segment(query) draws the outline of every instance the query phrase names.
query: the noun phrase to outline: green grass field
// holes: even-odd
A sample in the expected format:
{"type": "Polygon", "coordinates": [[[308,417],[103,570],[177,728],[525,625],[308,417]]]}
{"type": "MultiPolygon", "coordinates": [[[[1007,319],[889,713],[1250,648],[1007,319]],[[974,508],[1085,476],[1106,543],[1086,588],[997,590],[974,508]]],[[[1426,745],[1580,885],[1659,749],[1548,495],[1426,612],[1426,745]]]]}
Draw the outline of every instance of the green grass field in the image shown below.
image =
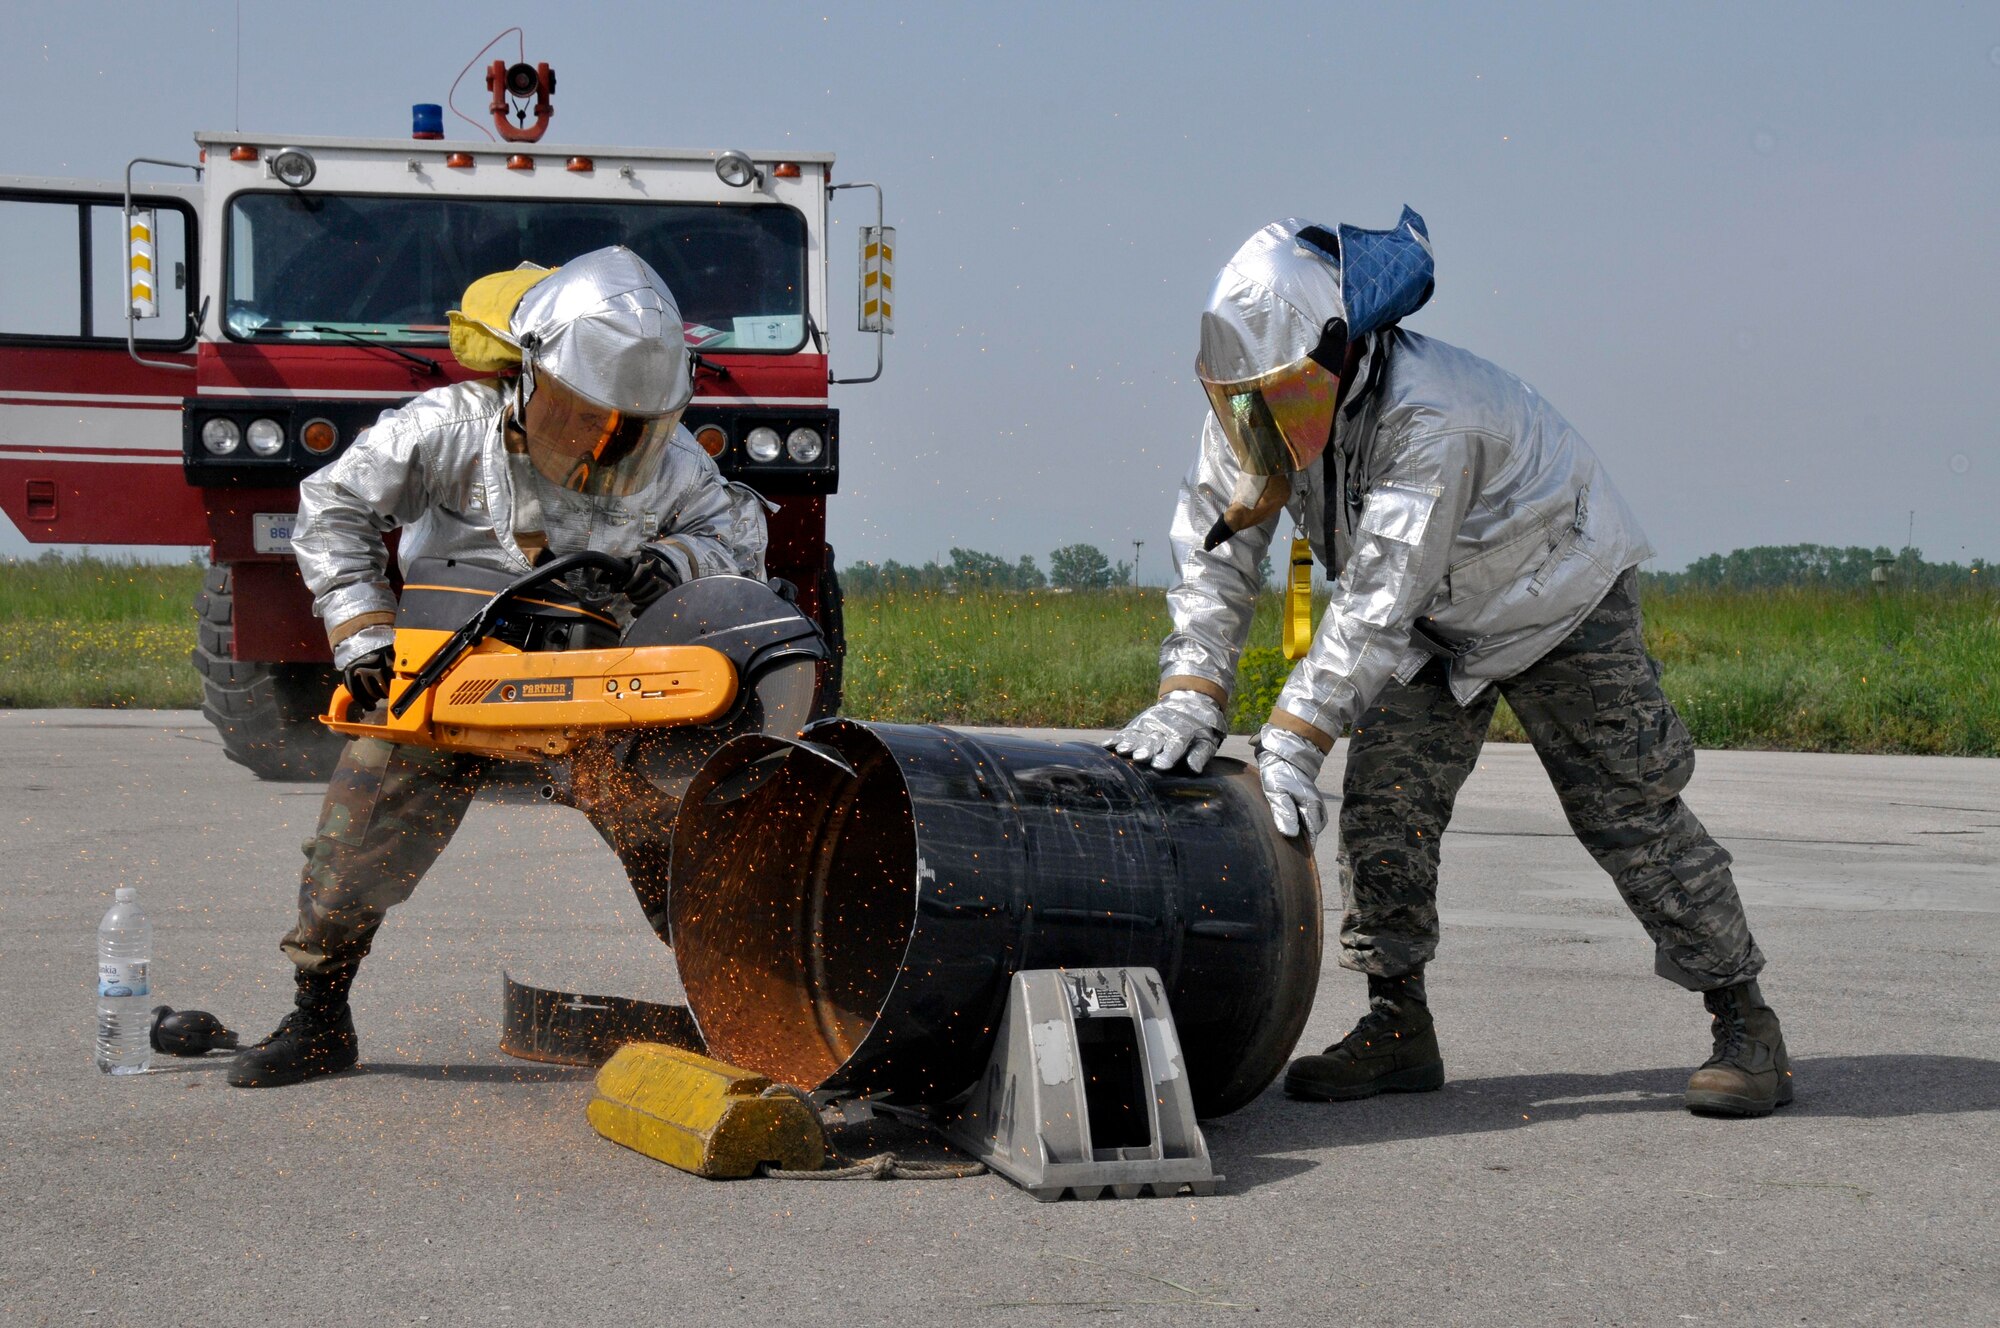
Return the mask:
{"type": "MultiPolygon", "coordinates": [[[[2000,600],[1988,593],[1705,592],[1646,597],[1648,645],[1664,666],[1665,687],[1702,746],[2000,756],[2000,600]]],[[[1151,700],[1157,684],[1157,646],[1168,625],[1162,593],[1156,590],[1073,594],[892,595],[848,601],[847,711],[886,720],[999,725],[1115,726],[1151,700]]],[[[1260,607],[1242,670],[1233,727],[1253,732],[1269,708],[1289,668],[1278,649],[1278,603],[1274,596],[1260,607]]],[[[1502,704],[1493,736],[1519,740],[1522,731],[1502,704]]]]}
{"type": "Polygon", "coordinates": [[[46,558],[32,561],[0,562],[0,707],[81,706],[85,707],[192,708],[200,705],[200,683],[188,659],[195,644],[194,599],[202,584],[203,568],[187,564],[167,565],[46,558]]]}
{"type": "MultiPolygon", "coordinates": [[[[1702,746],[2000,756],[2000,599],[1990,593],[1706,592],[1647,596],[1648,644],[1664,665],[1666,689],[1702,746]]],[[[1079,727],[1114,727],[1150,700],[1156,684],[1158,642],[1168,626],[1160,590],[1083,593],[890,594],[849,600],[846,711],[859,717],[910,722],[1079,727]]],[[[0,565],[0,706],[192,707],[200,703],[198,682],[186,659],[195,639],[191,604],[202,580],[199,567],[41,560],[0,565]]],[[[1235,723],[1240,732],[1256,728],[1285,676],[1275,597],[1260,607],[1243,671],[1235,723]]],[[[1520,729],[1502,706],[1494,736],[1518,739],[1520,729]]]]}

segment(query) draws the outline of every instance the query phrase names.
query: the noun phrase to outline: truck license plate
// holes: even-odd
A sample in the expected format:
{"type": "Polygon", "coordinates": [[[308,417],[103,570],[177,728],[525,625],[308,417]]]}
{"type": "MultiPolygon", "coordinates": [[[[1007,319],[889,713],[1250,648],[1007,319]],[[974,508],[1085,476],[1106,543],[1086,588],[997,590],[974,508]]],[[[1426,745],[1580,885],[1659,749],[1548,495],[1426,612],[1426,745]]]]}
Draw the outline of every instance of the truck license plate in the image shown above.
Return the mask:
{"type": "Polygon", "coordinates": [[[255,513],[253,517],[253,548],[258,553],[274,553],[289,554],[293,552],[292,539],[297,517],[295,513],[255,513]]]}

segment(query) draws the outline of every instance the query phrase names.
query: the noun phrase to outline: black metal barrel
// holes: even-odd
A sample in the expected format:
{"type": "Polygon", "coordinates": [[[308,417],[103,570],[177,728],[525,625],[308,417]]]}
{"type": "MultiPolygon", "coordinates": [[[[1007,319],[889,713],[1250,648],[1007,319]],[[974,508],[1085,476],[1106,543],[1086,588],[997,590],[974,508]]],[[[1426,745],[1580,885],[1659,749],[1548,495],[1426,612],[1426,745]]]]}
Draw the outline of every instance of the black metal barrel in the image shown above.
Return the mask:
{"type": "Polygon", "coordinates": [[[1238,1109],[1269,1085],[1296,1044],[1317,985],[1322,939],[1321,896],[1311,854],[1274,832],[1253,770],[1220,757],[1200,776],[1154,774],[1089,744],[833,719],[810,726],[799,741],[753,734],[728,743],[697,774],[678,813],[673,843],[671,933],[688,1000],[712,1055],[789,1083],[924,1102],[947,1101],[972,1084],[986,1061],[1015,971],[1074,966],[1153,966],[1166,983],[1197,1111],[1208,1117],[1238,1109]]]}

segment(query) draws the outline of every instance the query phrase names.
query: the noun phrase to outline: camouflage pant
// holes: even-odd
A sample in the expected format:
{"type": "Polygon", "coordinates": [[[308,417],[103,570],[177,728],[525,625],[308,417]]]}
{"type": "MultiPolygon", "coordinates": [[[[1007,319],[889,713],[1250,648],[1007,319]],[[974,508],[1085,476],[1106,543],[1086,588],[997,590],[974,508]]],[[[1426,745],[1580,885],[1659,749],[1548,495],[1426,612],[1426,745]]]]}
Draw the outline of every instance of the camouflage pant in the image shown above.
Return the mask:
{"type": "MultiPolygon", "coordinates": [[[[1573,633],[1533,666],[1497,686],[1521,721],[1550,777],[1573,831],[1617,887],[1656,945],[1656,972],[1694,991],[1747,981],[1765,962],[1749,930],[1730,870],[1731,859],[1679,797],[1694,770],[1693,740],[1660,688],[1658,665],[1645,654],[1635,573],[1628,571],[1573,633]]],[[[1440,844],[1458,791],[1474,765],[1498,702],[1494,687],[1463,708],[1450,693],[1441,661],[1406,684],[1391,683],[1357,723],[1349,746],[1341,811],[1340,874],[1346,911],[1340,933],[1343,966],[1384,977],[1400,975],[1426,964],[1437,948],[1439,929],[1436,901],[1440,844]]]]}
{"type": "MultiPolygon", "coordinates": [[[[331,975],[350,971],[365,956],[388,909],[408,898],[450,841],[476,792],[499,763],[479,756],[363,738],[349,742],[330,781],[300,883],[298,921],[280,945],[302,972],[331,975]]],[[[594,747],[579,754],[565,768],[580,806],[626,868],[647,919],[664,938],[666,931],[671,803],[649,783],[594,747]]]]}

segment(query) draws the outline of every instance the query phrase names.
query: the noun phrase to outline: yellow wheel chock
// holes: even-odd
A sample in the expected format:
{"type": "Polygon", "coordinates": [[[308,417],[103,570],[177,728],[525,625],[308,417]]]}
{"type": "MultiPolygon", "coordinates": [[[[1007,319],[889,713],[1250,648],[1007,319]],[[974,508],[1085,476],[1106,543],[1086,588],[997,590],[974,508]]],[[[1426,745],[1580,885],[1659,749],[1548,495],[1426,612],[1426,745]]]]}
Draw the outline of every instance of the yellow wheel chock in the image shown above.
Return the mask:
{"type": "Polygon", "coordinates": [[[684,1049],[649,1043],[630,1043],[616,1052],[596,1076],[597,1095],[586,1108],[591,1125],[604,1137],[680,1169],[707,1178],[742,1178],[754,1175],[763,1162],[788,1171],[818,1171],[826,1162],[826,1144],[818,1114],[796,1093],[774,1087],[771,1079],[684,1049]]]}

